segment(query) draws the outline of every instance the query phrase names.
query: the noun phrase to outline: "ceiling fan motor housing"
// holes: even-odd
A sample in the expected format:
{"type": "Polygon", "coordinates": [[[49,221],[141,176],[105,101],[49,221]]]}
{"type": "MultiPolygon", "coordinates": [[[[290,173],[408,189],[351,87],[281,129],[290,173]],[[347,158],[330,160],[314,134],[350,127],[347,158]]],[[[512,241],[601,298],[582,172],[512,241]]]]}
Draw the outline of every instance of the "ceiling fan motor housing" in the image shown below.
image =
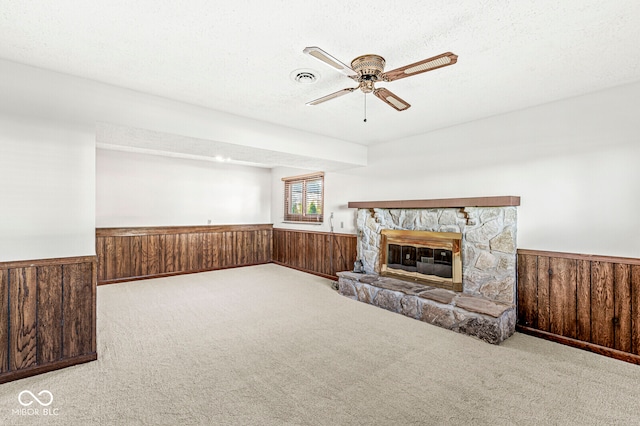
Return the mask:
{"type": "Polygon", "coordinates": [[[381,74],[383,73],[385,65],[385,59],[379,55],[363,55],[356,58],[351,62],[352,69],[358,74],[357,81],[361,82],[366,81],[373,81],[373,82],[381,80],[381,74]]]}

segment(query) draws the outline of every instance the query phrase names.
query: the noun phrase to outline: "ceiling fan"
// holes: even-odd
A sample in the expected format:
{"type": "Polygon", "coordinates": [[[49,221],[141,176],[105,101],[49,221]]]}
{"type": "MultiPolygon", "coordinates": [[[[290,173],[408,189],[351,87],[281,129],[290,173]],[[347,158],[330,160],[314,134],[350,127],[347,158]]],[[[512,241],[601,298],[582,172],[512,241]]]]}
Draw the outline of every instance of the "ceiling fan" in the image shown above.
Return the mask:
{"type": "Polygon", "coordinates": [[[359,89],[366,94],[371,93],[398,111],[407,110],[411,105],[387,89],[374,87],[376,82],[389,82],[455,64],[458,56],[450,52],[445,53],[398,68],[387,72],[383,72],[386,62],[384,58],[378,55],[369,54],[356,57],[351,63],[350,67],[318,47],[306,47],[303,52],[319,60],[359,83],[358,87],[352,88],[346,88],[309,102],[305,105],[316,105],[344,95],[359,89]]]}

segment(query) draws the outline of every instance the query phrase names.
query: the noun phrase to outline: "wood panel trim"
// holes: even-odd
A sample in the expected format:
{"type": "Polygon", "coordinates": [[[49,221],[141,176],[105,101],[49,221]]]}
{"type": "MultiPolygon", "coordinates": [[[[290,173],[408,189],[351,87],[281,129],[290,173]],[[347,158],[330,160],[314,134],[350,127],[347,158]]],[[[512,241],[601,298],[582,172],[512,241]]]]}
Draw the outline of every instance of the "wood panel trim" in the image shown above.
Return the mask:
{"type": "Polygon", "coordinates": [[[9,269],[0,269],[0,374],[9,371],[10,333],[9,324],[10,309],[9,288],[9,269]]]}
{"type": "Polygon", "coordinates": [[[640,264],[640,259],[587,255],[518,249],[518,317],[517,326],[530,334],[637,364],[636,357],[640,356],[640,264]],[[537,265],[534,272],[531,265],[537,265]]]}
{"type": "Polygon", "coordinates": [[[278,231],[295,232],[308,234],[327,235],[331,235],[349,237],[357,237],[357,235],[356,234],[348,233],[342,233],[332,232],[334,233],[323,231],[315,231],[295,229],[283,228],[273,228],[273,231],[278,231]]]}
{"type": "Polygon", "coordinates": [[[11,269],[9,273],[9,292],[10,296],[8,317],[9,323],[9,370],[14,371],[28,368],[37,365],[36,353],[37,347],[37,281],[37,269],[33,267],[11,269]]]}
{"type": "Polygon", "coordinates": [[[634,258],[620,257],[585,254],[566,253],[562,252],[547,251],[524,249],[517,249],[517,254],[540,256],[545,257],[562,258],[578,260],[592,261],[614,263],[633,265],[640,265],[640,258],[634,258]]]}
{"type": "Polygon", "coordinates": [[[37,364],[40,365],[57,361],[63,358],[62,349],[63,318],[63,265],[58,265],[54,266],[38,267],[37,278],[36,294],[38,308],[37,313],[37,330],[36,334],[37,340],[37,364]]]}
{"type": "Polygon", "coordinates": [[[517,331],[547,340],[585,350],[620,360],[640,365],[640,355],[637,355],[622,351],[575,339],[528,327],[517,324],[516,327],[516,331],[517,331]]]}
{"type": "Polygon", "coordinates": [[[82,256],[78,257],[2,262],[0,268],[0,325],[5,332],[0,333],[0,341],[3,347],[0,351],[0,383],[26,377],[96,359],[96,256],[82,256]]]}
{"type": "Polygon", "coordinates": [[[8,261],[0,262],[0,269],[5,269],[26,268],[30,267],[53,266],[75,264],[96,262],[96,257],[94,254],[89,256],[68,257],[62,258],[39,259],[35,260],[26,260],[8,261]]]}
{"type": "Polygon", "coordinates": [[[339,234],[327,232],[306,231],[278,228],[274,228],[273,233],[272,262],[277,264],[331,279],[335,279],[335,274],[340,271],[351,270],[357,255],[357,236],[353,234],[339,234]]]}
{"type": "Polygon", "coordinates": [[[448,198],[444,199],[408,200],[378,201],[371,201],[349,202],[348,208],[381,208],[404,209],[444,208],[483,207],[520,206],[520,196],[490,196],[488,197],[448,198]]]}
{"type": "Polygon", "coordinates": [[[98,259],[97,272],[98,285],[191,273],[210,271],[229,267],[248,266],[267,263],[271,260],[273,224],[255,224],[253,225],[229,225],[198,227],[189,226],[183,227],[96,228],[96,250],[98,259]]]}
{"type": "Polygon", "coordinates": [[[128,227],[106,228],[96,228],[96,237],[124,237],[133,236],[156,235],[169,235],[195,233],[215,233],[222,232],[245,231],[270,230],[274,227],[272,224],[244,224],[239,225],[216,225],[194,226],[172,226],[150,227],[128,227]]]}
{"type": "Polygon", "coordinates": [[[0,374],[0,384],[40,374],[88,362],[93,361],[97,359],[97,352],[92,353],[65,359],[47,364],[39,365],[23,369],[0,374]]]}
{"type": "Polygon", "coordinates": [[[97,287],[98,265],[96,258],[92,264],[92,303],[92,329],[91,344],[92,352],[97,354],[97,287]]]}

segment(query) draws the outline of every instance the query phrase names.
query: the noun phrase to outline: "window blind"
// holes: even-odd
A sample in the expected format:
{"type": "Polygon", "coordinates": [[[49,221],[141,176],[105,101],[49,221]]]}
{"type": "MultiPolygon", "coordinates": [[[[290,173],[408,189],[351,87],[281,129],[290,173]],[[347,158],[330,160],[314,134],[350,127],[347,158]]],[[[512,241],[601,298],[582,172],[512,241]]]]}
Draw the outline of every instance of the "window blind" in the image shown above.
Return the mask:
{"type": "Polygon", "coordinates": [[[284,184],[284,221],[309,222],[323,222],[324,173],[314,173],[312,174],[283,178],[284,184]]]}

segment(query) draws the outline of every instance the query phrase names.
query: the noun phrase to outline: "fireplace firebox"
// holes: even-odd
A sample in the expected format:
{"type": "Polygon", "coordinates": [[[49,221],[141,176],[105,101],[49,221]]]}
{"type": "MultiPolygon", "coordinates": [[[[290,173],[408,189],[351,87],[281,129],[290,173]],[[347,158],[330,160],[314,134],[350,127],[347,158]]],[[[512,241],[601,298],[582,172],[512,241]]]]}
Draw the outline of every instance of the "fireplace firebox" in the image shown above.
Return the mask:
{"type": "Polygon", "coordinates": [[[385,229],[381,231],[381,254],[380,274],[405,280],[412,281],[456,291],[462,291],[461,233],[396,230],[385,229]]]}

